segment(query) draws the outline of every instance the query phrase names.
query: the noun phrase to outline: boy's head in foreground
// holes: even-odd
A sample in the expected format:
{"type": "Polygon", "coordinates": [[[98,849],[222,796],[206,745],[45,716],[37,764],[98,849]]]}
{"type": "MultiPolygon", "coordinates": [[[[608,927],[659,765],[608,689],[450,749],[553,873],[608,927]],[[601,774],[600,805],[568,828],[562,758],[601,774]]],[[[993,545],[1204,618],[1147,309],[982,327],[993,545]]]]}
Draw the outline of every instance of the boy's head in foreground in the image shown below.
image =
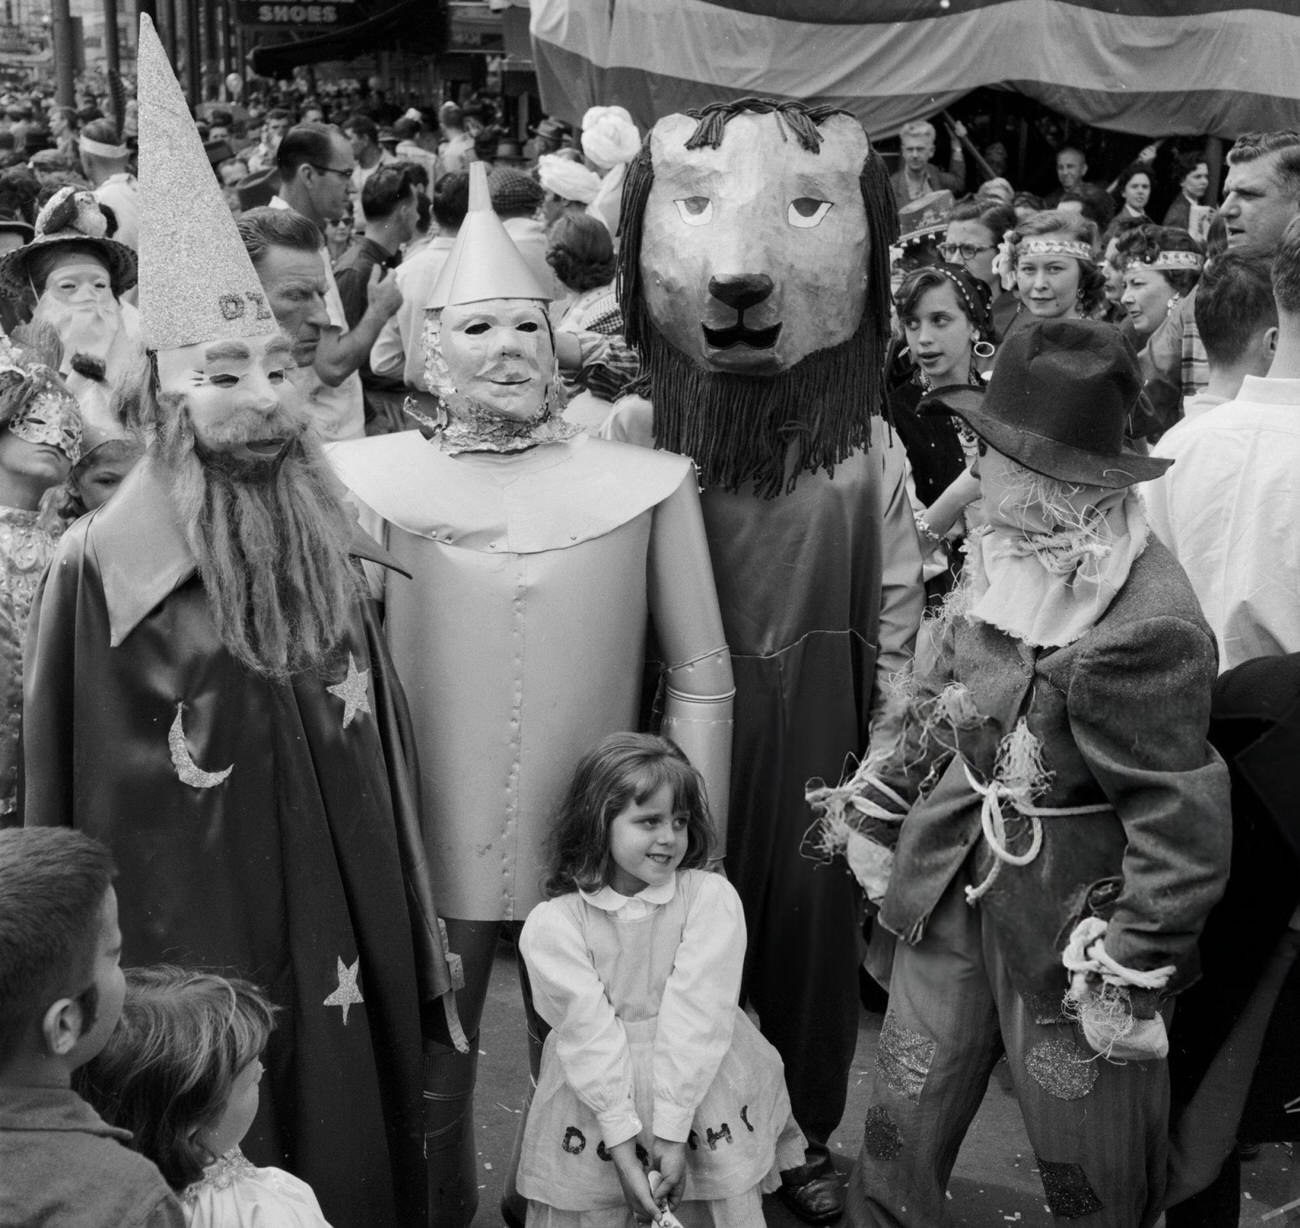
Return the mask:
{"type": "Polygon", "coordinates": [[[102,844],[78,832],[55,828],[0,830],[0,1086],[68,1086],[72,1071],[101,1051],[121,1014],[125,980],[119,965],[121,946],[111,855],[102,844]]]}

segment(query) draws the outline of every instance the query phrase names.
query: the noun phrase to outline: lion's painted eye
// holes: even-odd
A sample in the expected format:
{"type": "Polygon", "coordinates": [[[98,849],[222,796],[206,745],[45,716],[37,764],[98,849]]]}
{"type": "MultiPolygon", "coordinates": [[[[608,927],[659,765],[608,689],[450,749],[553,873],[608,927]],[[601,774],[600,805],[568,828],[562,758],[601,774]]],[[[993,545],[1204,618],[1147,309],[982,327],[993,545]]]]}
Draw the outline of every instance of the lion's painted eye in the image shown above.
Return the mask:
{"type": "Polygon", "coordinates": [[[832,202],[809,197],[800,197],[792,201],[788,208],[787,215],[790,225],[799,228],[815,228],[832,208],[832,202]]]}
{"type": "Polygon", "coordinates": [[[694,196],[677,200],[674,203],[683,222],[691,226],[702,226],[707,224],[712,220],[713,206],[712,202],[708,197],[700,196],[694,196]]]}

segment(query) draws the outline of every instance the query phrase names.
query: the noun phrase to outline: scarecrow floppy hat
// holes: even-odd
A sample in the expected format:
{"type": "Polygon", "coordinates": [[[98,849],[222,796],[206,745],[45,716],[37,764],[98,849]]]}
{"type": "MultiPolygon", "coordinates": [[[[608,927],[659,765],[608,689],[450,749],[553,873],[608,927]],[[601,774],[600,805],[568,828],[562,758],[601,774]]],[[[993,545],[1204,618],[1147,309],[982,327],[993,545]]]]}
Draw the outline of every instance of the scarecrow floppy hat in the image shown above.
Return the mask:
{"type": "Polygon", "coordinates": [[[21,299],[29,286],[29,260],[38,252],[73,243],[88,247],[97,253],[108,269],[114,293],[118,295],[136,283],[137,269],[136,254],[130,247],[107,237],[108,221],[93,193],[86,189],[66,186],[53,195],[37,216],[34,236],[30,242],[0,257],[0,291],[21,299]]]}
{"type": "Polygon", "coordinates": [[[1113,326],[1095,321],[1055,319],[1036,321],[1009,337],[1000,349],[987,390],[957,385],[936,389],[920,402],[924,412],[945,412],[961,416],[980,437],[999,452],[1035,472],[1065,482],[1115,489],[1160,476],[1173,461],[1144,455],[1125,446],[1125,424],[1142,396],[1142,380],[1135,352],[1113,326]]]}

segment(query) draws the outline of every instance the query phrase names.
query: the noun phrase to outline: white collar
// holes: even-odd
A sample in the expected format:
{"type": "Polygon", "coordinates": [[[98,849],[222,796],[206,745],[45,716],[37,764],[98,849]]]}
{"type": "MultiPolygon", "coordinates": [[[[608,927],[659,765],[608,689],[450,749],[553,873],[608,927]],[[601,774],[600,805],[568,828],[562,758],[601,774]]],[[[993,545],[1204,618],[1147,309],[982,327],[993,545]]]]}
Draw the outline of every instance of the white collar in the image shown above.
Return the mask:
{"type": "Polygon", "coordinates": [[[658,886],[648,886],[632,897],[625,896],[607,884],[595,892],[578,891],[580,895],[587,903],[610,913],[618,912],[633,901],[655,906],[666,904],[674,898],[676,889],[676,873],[668,881],[658,886]]]}
{"type": "Polygon", "coordinates": [[[1292,406],[1300,399],[1300,379],[1284,377],[1259,376],[1247,374],[1234,400],[1241,401],[1292,406]]]}

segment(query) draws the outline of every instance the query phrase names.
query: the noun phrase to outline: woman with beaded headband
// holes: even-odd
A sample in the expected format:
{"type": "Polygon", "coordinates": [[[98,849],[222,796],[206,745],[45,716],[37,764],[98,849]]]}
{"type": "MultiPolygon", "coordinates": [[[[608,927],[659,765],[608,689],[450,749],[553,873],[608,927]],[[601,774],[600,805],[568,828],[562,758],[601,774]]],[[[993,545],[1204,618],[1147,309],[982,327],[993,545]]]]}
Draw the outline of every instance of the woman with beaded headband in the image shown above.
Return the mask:
{"type": "MultiPolygon", "coordinates": [[[[17,770],[22,707],[24,631],[35,592],[62,531],[62,521],[44,496],[64,481],[81,456],[82,426],[75,397],[40,356],[0,336],[0,662],[0,827],[17,823],[17,770]]],[[[51,351],[58,350],[52,338],[51,351]]]]}
{"type": "Polygon", "coordinates": [[[1093,317],[1104,305],[1104,277],[1097,264],[1097,230],[1094,222],[1081,216],[1048,210],[1028,218],[1004,236],[997,263],[1004,287],[1016,289],[1023,305],[1007,335],[1028,323],[1030,318],[1076,319],[1093,317]]]}
{"type": "Polygon", "coordinates": [[[924,391],[961,384],[981,386],[980,367],[992,360],[988,287],[965,267],[949,263],[917,269],[907,275],[894,298],[898,320],[916,368],[916,379],[891,390],[889,397],[890,420],[903,443],[911,471],[917,526],[928,555],[924,571],[928,598],[936,600],[950,589],[960,567],[960,554],[949,550],[964,535],[963,508],[979,495],[978,480],[971,477],[967,467],[975,458],[976,436],[958,419],[917,414],[917,402],[924,391]]]}
{"type": "Polygon", "coordinates": [[[1121,300],[1140,347],[1161,324],[1180,298],[1191,292],[1199,278],[1203,260],[1201,246],[1187,231],[1175,228],[1146,225],[1119,235],[1116,240],[1116,262],[1123,271],[1124,292],[1121,300]]]}

